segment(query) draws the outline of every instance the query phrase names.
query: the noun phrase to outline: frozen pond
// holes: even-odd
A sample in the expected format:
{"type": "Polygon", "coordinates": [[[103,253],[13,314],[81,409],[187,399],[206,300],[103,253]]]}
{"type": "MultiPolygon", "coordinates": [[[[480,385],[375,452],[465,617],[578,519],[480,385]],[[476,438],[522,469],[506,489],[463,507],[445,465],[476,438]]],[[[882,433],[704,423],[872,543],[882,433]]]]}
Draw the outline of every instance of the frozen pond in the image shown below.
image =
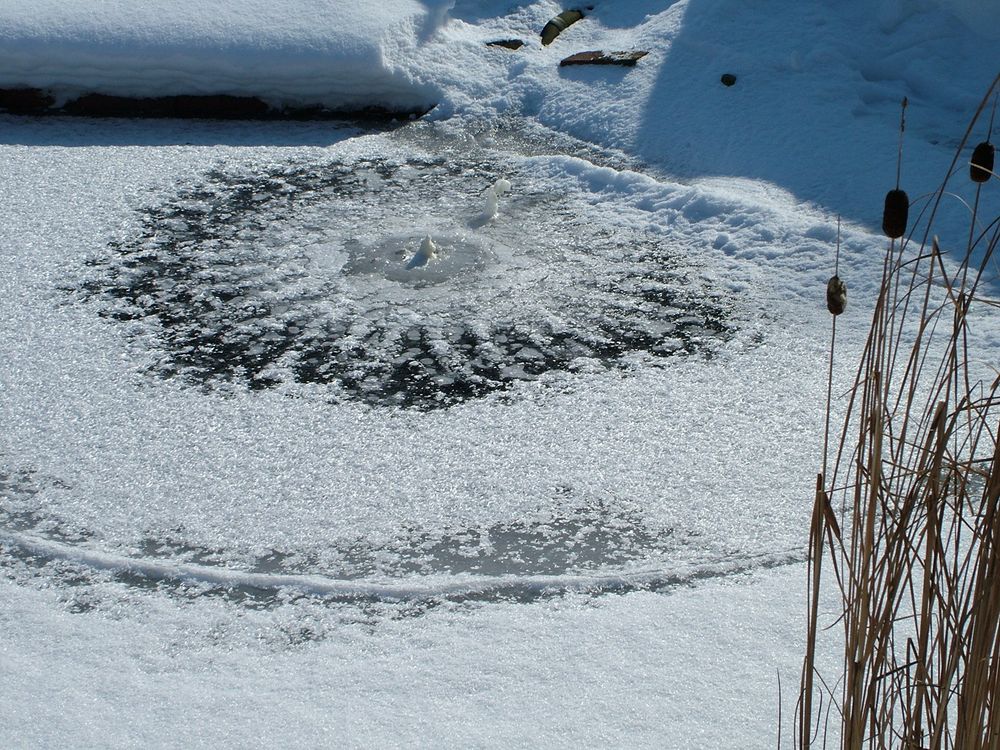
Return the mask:
{"type": "MultiPolygon", "coordinates": [[[[672,181],[618,154],[512,120],[477,129],[467,123],[414,124],[378,133],[316,125],[9,121],[0,199],[13,217],[0,241],[0,313],[8,328],[0,341],[0,574],[17,645],[12,670],[30,680],[37,659],[53,665],[51,681],[82,684],[110,671],[142,672],[128,705],[159,714],[188,711],[202,674],[247,685],[239,695],[271,695],[270,665],[316,660],[292,682],[305,703],[322,699],[316,685],[327,684],[359,716],[372,709],[365,689],[420,706],[425,683],[458,684],[481,667],[500,670],[486,690],[504,690],[537,667],[544,672],[524,693],[534,706],[552,681],[581,687],[566,702],[596,691],[611,697],[598,723],[616,720],[634,677],[621,673],[611,688],[593,675],[614,673],[621,654],[634,650],[648,672],[702,674],[701,654],[715,654],[722,674],[732,646],[713,637],[718,620],[783,642],[790,628],[761,613],[782,597],[803,556],[800,469],[814,457],[812,393],[822,392],[816,338],[803,334],[821,314],[757,305],[770,291],[753,266],[780,241],[793,264],[817,251],[829,228],[809,212],[789,228],[725,193],[672,181]],[[58,643],[80,644],[68,658],[34,635],[52,627],[59,618],[58,643]],[[157,698],[177,678],[191,692],[157,698]]],[[[678,713],[694,710],[683,687],[648,675],[669,699],[678,713]]],[[[30,684],[11,685],[16,706],[37,700],[30,684]]]]}
{"type": "MultiPolygon", "coordinates": [[[[147,389],[165,381],[185,404],[251,403],[270,390],[267,414],[308,405],[366,415],[398,447],[398,413],[414,423],[405,441],[422,440],[421,415],[485,401],[494,415],[573,390],[596,378],[634,379],[678,358],[706,362],[741,328],[736,309],[690,254],[689,239],[654,222],[613,186],[630,164],[621,156],[515,121],[480,132],[420,125],[346,138],[328,150],[296,149],[217,161],[132,206],[112,240],[61,274],[57,303],[97,322],[121,341],[147,389]]],[[[749,550],[617,489],[533,480],[530,469],[519,482],[531,488],[521,502],[506,506],[471,486],[452,496],[445,484],[435,489],[432,464],[404,480],[425,505],[407,517],[386,510],[387,497],[368,502],[364,483],[331,484],[329,502],[313,496],[285,506],[260,485],[263,467],[247,466],[244,476],[257,487],[238,501],[206,474],[191,491],[172,490],[179,477],[167,475],[163,486],[118,505],[105,479],[67,477],[21,463],[0,473],[0,523],[13,561],[30,578],[42,574],[78,589],[97,579],[189,596],[208,595],[269,606],[287,589],[324,601],[529,600],[570,590],[596,593],[657,588],[795,559],[799,552],[749,550]],[[249,538],[229,517],[234,501],[259,522],[249,538]]],[[[135,457],[156,474],[184,457],[165,449],[135,457]]],[[[361,447],[329,465],[341,474],[365,455],[361,447]]],[[[267,433],[252,430],[232,440],[268,441],[267,433]]],[[[225,471],[245,471],[236,455],[225,471]]]]}
{"type": "MultiPolygon", "coordinates": [[[[899,184],[923,207],[996,70],[995,52],[962,2],[786,3],[769,13],[735,3],[595,2],[549,46],[539,36],[559,9],[551,3],[435,0],[318,4],[235,0],[224,8],[180,0],[122,9],[87,1],[14,3],[0,12],[7,87],[35,87],[53,107],[90,92],[142,98],[142,107],[189,106],[192,92],[241,108],[251,96],[273,108],[431,110],[425,118],[392,123],[97,119],[0,116],[0,747],[764,747],[791,736],[804,636],[805,549],[822,442],[831,327],[823,293],[835,270],[850,290],[847,310],[838,320],[832,409],[843,412],[870,322],[886,245],[878,230],[883,196],[897,174],[900,100],[909,100],[899,184]],[[633,67],[560,65],[586,50],[649,52],[633,67]]],[[[960,188],[934,225],[949,253],[969,238],[960,188]]],[[[820,605],[836,633],[837,601],[820,605]]],[[[987,354],[1000,338],[985,320],[987,354]]]]}
{"type": "Polygon", "coordinates": [[[422,138],[420,126],[411,133],[360,138],[331,159],[218,168],[161,203],[143,208],[141,229],[92,260],[92,275],[79,291],[98,305],[102,315],[124,322],[158,354],[152,372],[210,388],[224,384],[261,390],[282,383],[319,384],[331,400],[354,399],[375,405],[431,408],[450,405],[561,371],[586,371],[683,354],[708,354],[729,329],[726,300],[702,279],[687,259],[684,239],[647,229],[640,216],[612,202],[594,206],[579,188],[555,188],[535,175],[540,166],[525,154],[547,144],[507,135],[504,149],[493,137],[422,138]],[[495,183],[509,190],[490,198],[495,183]],[[423,258],[421,247],[433,248],[433,257],[423,258]]]}

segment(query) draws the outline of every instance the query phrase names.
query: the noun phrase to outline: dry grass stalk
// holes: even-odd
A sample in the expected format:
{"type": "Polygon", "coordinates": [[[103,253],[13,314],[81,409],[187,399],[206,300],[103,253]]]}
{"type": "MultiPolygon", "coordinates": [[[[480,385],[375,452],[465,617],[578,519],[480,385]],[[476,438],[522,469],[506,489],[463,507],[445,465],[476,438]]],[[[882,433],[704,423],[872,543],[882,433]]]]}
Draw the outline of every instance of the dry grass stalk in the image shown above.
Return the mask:
{"type": "Polygon", "coordinates": [[[844,608],[836,632],[842,631],[843,665],[840,694],[827,696],[837,704],[841,747],[1000,749],[1000,447],[1000,378],[980,359],[974,327],[983,310],[996,305],[983,291],[997,282],[995,257],[1000,238],[1000,216],[980,218],[980,192],[997,188],[997,179],[974,183],[971,226],[962,259],[952,262],[932,233],[935,216],[955,174],[967,174],[968,160],[960,163],[972,133],[1000,86],[998,75],[975,113],[946,178],[906,237],[890,240],[871,326],[851,394],[832,472],[818,475],[810,535],[808,631],[797,723],[797,747],[813,748],[822,719],[816,715],[816,660],[821,586],[836,586],[844,608]]]}

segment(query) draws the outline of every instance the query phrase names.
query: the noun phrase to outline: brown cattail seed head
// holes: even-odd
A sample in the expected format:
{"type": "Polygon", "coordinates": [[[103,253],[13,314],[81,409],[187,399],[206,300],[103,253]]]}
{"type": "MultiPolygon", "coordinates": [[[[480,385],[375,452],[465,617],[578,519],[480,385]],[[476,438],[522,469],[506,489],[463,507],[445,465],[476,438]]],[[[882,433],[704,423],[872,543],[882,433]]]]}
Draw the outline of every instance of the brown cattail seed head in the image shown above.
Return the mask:
{"type": "Polygon", "coordinates": [[[847,293],[846,286],[838,276],[834,275],[829,280],[827,286],[827,305],[829,312],[835,316],[842,314],[845,311],[847,302],[847,293]]]}
{"type": "Polygon", "coordinates": [[[977,145],[974,150],[971,160],[970,171],[970,177],[974,182],[981,183],[988,181],[994,169],[994,162],[995,150],[993,145],[988,140],[977,145]]]}
{"type": "Polygon", "coordinates": [[[882,228],[884,233],[891,238],[899,238],[905,234],[907,225],[909,202],[907,194],[903,190],[895,189],[888,192],[885,199],[882,228]]]}

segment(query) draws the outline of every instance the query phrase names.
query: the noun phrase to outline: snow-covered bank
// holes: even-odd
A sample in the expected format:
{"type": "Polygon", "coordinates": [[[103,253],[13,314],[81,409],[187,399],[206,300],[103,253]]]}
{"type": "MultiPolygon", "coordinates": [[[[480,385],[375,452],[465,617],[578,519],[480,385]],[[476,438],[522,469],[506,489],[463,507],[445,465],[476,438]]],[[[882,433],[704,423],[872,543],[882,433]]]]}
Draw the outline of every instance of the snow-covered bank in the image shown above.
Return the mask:
{"type": "Polygon", "coordinates": [[[776,184],[799,198],[877,229],[886,182],[894,177],[900,101],[907,96],[910,102],[903,179],[916,196],[940,183],[972,111],[997,72],[996,42],[987,36],[1000,26],[1000,1],[975,5],[977,17],[990,23],[969,26],[971,3],[887,2],[875,9],[870,2],[775,2],[765,7],[728,0],[693,0],[668,4],[635,1],[597,3],[585,19],[571,26],[549,48],[535,46],[531,33],[554,4],[532,4],[509,13],[503,3],[493,3],[498,17],[480,20],[467,3],[456,2],[452,21],[437,37],[451,44],[447,60],[459,54],[455,39],[520,36],[532,44],[515,53],[499,51],[483,59],[490,67],[463,65],[461,84],[429,55],[425,67],[446,93],[437,111],[482,115],[512,110],[533,115],[546,124],[589,141],[615,146],[675,176],[689,179],[742,177],[776,184]],[[634,69],[559,68],[558,62],[569,53],[594,49],[650,50],[634,69]],[[730,88],[719,82],[724,72],[737,76],[730,88]]]}
{"type": "Polygon", "coordinates": [[[939,183],[971,109],[996,72],[995,35],[1000,25],[1000,0],[886,0],[874,6],[865,2],[774,3],[765,10],[728,0],[597,2],[549,47],[541,46],[538,32],[560,7],[549,0],[518,4],[494,0],[410,0],[391,4],[274,4],[253,0],[211,6],[179,0],[134,8],[107,0],[71,4],[20,0],[0,7],[0,90],[27,86],[52,93],[55,106],[86,93],[130,97],[217,95],[257,97],[278,113],[285,107],[358,111],[372,107],[405,113],[434,108],[433,118],[469,117],[487,121],[505,114],[527,115],[579,138],[620,149],[685,179],[741,177],[773,183],[802,199],[876,228],[886,181],[894,172],[899,100],[910,99],[904,181],[915,196],[939,183]],[[650,50],[634,69],[559,68],[558,62],[570,53],[591,49],[650,50]],[[485,45],[503,37],[526,41],[516,52],[485,45]],[[718,82],[722,73],[734,74],[737,83],[729,88],[718,82]]]}
{"type": "Polygon", "coordinates": [[[432,85],[415,79],[404,64],[420,43],[434,33],[443,19],[444,3],[399,0],[390,4],[241,1],[208,3],[186,0],[136,4],[107,1],[69,3],[16,0],[0,6],[0,88],[32,87],[53,93],[57,103],[87,93],[129,97],[219,94],[260,97],[273,107],[322,105],[337,109],[380,107],[395,110],[425,109],[435,104],[439,95],[432,85]]]}

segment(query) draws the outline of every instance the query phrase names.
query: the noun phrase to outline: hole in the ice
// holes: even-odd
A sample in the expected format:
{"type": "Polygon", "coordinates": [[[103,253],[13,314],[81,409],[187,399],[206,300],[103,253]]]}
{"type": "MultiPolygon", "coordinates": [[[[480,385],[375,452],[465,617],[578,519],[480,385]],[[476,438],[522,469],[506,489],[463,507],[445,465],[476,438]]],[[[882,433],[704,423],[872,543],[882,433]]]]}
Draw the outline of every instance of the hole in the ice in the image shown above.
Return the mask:
{"type": "Polygon", "coordinates": [[[122,322],[156,354],[152,372],[208,387],[230,382],[258,389],[297,383],[325,385],[330,398],[358,400],[369,404],[425,408],[447,406],[553,372],[622,366],[624,355],[643,351],[652,359],[711,351],[716,342],[731,333],[724,300],[684,262],[684,247],[671,247],[672,238],[646,232],[640,222],[621,219],[622,207],[595,203],[567,189],[545,189],[515,155],[483,150],[414,157],[409,155],[350,158],[321,164],[303,163],[209,173],[202,183],[142,212],[141,230],[92,260],[91,276],[81,288],[84,298],[100,300],[101,315],[122,322]]]}

